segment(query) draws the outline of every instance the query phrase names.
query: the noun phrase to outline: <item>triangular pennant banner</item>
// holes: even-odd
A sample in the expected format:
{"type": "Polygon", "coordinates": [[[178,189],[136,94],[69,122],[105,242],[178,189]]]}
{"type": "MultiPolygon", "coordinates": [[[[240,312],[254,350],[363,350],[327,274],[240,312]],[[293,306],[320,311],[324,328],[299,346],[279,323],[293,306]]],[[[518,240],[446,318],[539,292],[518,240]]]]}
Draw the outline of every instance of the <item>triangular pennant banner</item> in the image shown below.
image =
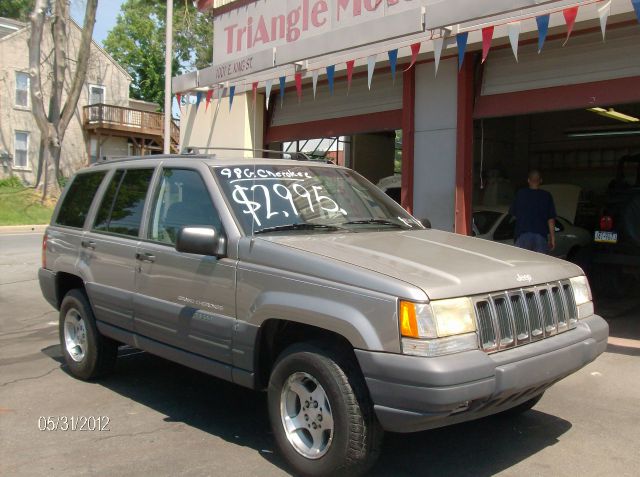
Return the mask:
{"type": "Polygon", "coordinates": [[[367,58],[368,86],[369,91],[371,88],[372,79],[375,68],[376,60],[377,55],[373,54],[375,55],[371,55],[367,58]]]}
{"type": "Polygon", "coordinates": [[[635,11],[637,18],[638,22],[640,22],[640,0],[630,0],[632,1],[632,5],[635,11]]]}
{"type": "Polygon", "coordinates": [[[519,38],[521,27],[520,21],[516,21],[508,24],[508,33],[510,42],[515,59],[518,61],[518,52],[519,38]]]}
{"type": "Polygon", "coordinates": [[[231,85],[229,89],[229,111],[231,110],[233,102],[235,91],[235,85],[231,85]]]}
{"type": "Polygon", "coordinates": [[[444,44],[444,37],[441,37],[433,40],[434,54],[435,72],[435,76],[437,76],[439,65],[444,44]]]}
{"type": "Polygon", "coordinates": [[[255,106],[257,97],[258,82],[256,81],[252,83],[253,101],[254,106],[255,106]]]}
{"type": "Polygon", "coordinates": [[[355,62],[355,60],[350,60],[346,62],[347,80],[347,94],[349,93],[352,79],[353,70],[355,62]]]}
{"type": "Polygon", "coordinates": [[[298,72],[296,72],[294,77],[295,81],[296,91],[298,99],[298,102],[300,102],[302,98],[302,73],[298,72]]]}
{"type": "Polygon", "coordinates": [[[196,110],[198,109],[199,105],[201,102],[203,93],[199,91],[196,95],[196,110]]]}
{"type": "Polygon", "coordinates": [[[334,89],[334,87],[335,65],[331,65],[326,67],[326,69],[328,84],[330,95],[333,95],[334,89]]]}
{"type": "Polygon", "coordinates": [[[279,95],[280,93],[280,98],[281,108],[282,108],[284,100],[285,92],[286,76],[280,76],[279,79],[280,90],[279,95]]]}
{"type": "Polygon", "coordinates": [[[392,81],[395,82],[396,71],[398,54],[398,49],[395,49],[388,51],[388,55],[391,73],[392,77],[392,81]]]}
{"type": "Polygon", "coordinates": [[[488,27],[482,28],[482,63],[485,62],[489,52],[494,32],[494,26],[490,26],[488,27]]]}
{"type": "Polygon", "coordinates": [[[421,47],[421,43],[419,42],[411,45],[410,44],[411,54],[411,60],[409,66],[404,70],[407,71],[412,68],[416,61],[421,47]]]}
{"type": "Polygon", "coordinates": [[[314,101],[316,97],[317,85],[318,80],[319,72],[318,70],[314,70],[312,73],[312,83],[313,93],[314,101]]]}
{"type": "Polygon", "coordinates": [[[178,107],[181,108],[181,103],[182,95],[179,93],[176,94],[176,98],[178,105],[178,107]]]}
{"type": "Polygon", "coordinates": [[[549,24],[550,14],[540,16],[536,17],[536,21],[539,35],[538,42],[538,53],[541,52],[547,35],[549,24]]]}
{"type": "Polygon", "coordinates": [[[222,84],[218,87],[217,98],[218,102],[220,102],[224,94],[225,86],[222,85],[222,84]]]}
{"type": "Polygon", "coordinates": [[[458,58],[459,70],[460,70],[464,61],[465,52],[467,44],[468,38],[468,32],[459,33],[456,37],[456,41],[458,50],[458,58]]]}
{"type": "Polygon", "coordinates": [[[578,12],[578,6],[573,7],[569,8],[563,10],[564,19],[567,26],[567,35],[563,46],[566,45],[572,32],[576,19],[578,12]]]}
{"type": "Polygon", "coordinates": [[[269,107],[269,104],[272,86],[273,85],[273,81],[272,79],[268,79],[265,83],[265,95],[266,109],[270,108],[269,107]]]}
{"type": "Polygon", "coordinates": [[[606,33],[606,29],[608,18],[610,14],[611,8],[611,0],[609,0],[602,6],[598,8],[598,12],[600,21],[600,26],[602,34],[603,42],[605,39],[606,33]]]}
{"type": "Polygon", "coordinates": [[[205,102],[205,110],[206,112],[211,101],[212,96],[214,92],[214,90],[213,89],[209,89],[207,92],[205,102]]]}

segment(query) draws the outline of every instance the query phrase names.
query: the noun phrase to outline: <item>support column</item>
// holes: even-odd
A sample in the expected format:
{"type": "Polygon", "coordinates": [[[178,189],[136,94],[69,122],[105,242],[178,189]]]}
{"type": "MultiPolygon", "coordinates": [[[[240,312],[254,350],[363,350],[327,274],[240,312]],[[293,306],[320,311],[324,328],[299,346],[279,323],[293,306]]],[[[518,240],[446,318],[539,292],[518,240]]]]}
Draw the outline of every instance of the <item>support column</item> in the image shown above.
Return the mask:
{"type": "Polygon", "coordinates": [[[470,235],[471,231],[473,176],[473,116],[474,94],[474,54],[466,54],[464,63],[458,77],[457,98],[457,123],[456,146],[456,177],[455,200],[455,233],[470,235]]]}
{"type": "Polygon", "coordinates": [[[402,155],[401,172],[402,176],[401,189],[401,204],[409,213],[413,213],[414,168],[414,147],[415,125],[415,74],[416,68],[414,67],[403,72],[403,83],[402,140],[402,155]]]}

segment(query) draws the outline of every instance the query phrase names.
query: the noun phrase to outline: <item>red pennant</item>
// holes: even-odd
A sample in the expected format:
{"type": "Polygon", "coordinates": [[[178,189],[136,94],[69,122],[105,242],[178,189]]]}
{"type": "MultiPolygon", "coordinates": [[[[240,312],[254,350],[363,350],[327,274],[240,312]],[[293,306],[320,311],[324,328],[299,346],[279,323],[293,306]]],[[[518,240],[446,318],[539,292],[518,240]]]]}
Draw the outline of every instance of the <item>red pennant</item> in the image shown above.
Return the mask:
{"type": "Polygon", "coordinates": [[[181,107],[181,100],[182,96],[179,92],[178,94],[177,92],[176,97],[179,108],[181,107]]]}
{"type": "Polygon", "coordinates": [[[257,92],[258,87],[258,83],[257,81],[252,83],[253,101],[254,105],[256,104],[257,92]]]}
{"type": "Polygon", "coordinates": [[[348,91],[350,90],[351,80],[352,82],[353,67],[354,69],[355,60],[350,60],[346,62],[347,76],[347,83],[348,91]]]}
{"type": "Polygon", "coordinates": [[[411,57],[411,61],[409,65],[404,71],[407,71],[412,68],[416,61],[421,47],[421,43],[417,42],[419,43],[415,43],[410,46],[412,56],[411,57]]]}
{"type": "Polygon", "coordinates": [[[488,55],[490,49],[493,36],[494,32],[494,26],[490,26],[488,27],[482,28],[482,63],[484,63],[488,55]]]}
{"type": "Polygon", "coordinates": [[[563,13],[567,27],[567,36],[563,46],[567,43],[572,32],[576,19],[579,7],[577,6],[563,10],[563,13]]]}
{"type": "Polygon", "coordinates": [[[212,96],[215,90],[211,89],[207,91],[205,102],[205,111],[207,110],[209,105],[211,101],[212,96]]]}
{"type": "Polygon", "coordinates": [[[300,102],[302,97],[302,73],[298,72],[297,71],[294,76],[297,95],[298,97],[298,102],[300,102]]]}

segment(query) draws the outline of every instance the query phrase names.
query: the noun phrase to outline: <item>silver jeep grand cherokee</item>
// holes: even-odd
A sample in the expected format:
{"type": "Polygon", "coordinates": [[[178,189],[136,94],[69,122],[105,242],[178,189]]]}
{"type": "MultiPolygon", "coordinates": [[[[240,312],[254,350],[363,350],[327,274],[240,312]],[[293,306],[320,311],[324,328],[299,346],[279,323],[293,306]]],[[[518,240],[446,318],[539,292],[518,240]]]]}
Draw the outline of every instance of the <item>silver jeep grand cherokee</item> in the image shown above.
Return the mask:
{"type": "Polygon", "coordinates": [[[68,369],[80,379],[91,379],[112,370],[120,344],[126,344],[247,387],[268,392],[268,409],[277,446],[296,473],[313,476],[363,473],[373,464],[380,448],[383,430],[397,432],[421,431],[503,412],[523,412],[535,405],[549,386],[589,363],[606,349],[608,324],[594,312],[589,285],[581,269],[571,263],[497,243],[428,229],[356,172],[340,167],[306,161],[231,158],[191,155],[110,161],[78,172],[66,188],[43,240],[43,263],[38,275],[44,297],[60,311],[59,336],[68,369]]]}

